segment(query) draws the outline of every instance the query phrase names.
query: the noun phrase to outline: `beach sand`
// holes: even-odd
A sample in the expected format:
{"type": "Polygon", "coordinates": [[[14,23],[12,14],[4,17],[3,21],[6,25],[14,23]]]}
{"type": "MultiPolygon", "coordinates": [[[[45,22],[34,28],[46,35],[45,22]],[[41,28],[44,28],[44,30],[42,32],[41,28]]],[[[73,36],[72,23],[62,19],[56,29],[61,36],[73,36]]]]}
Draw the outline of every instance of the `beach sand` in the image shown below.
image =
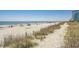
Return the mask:
{"type": "Polygon", "coordinates": [[[8,35],[13,35],[15,37],[20,36],[24,36],[27,31],[28,36],[29,35],[32,35],[33,31],[36,32],[36,31],[40,31],[40,29],[50,26],[56,24],[60,23],[58,22],[56,23],[48,23],[36,24],[32,24],[29,26],[26,25],[26,24],[22,26],[18,25],[17,25],[13,27],[9,27],[11,28],[7,27],[2,29],[0,29],[0,44],[3,44],[4,40],[4,38],[10,36],[8,35]]]}

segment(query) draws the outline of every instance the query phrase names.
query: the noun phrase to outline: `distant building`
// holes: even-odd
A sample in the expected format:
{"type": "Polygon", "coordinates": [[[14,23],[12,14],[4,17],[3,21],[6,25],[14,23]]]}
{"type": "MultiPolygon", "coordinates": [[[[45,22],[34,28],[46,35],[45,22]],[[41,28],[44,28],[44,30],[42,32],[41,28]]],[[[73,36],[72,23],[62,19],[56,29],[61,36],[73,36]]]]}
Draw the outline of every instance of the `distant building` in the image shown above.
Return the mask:
{"type": "Polygon", "coordinates": [[[76,10],[72,11],[72,19],[75,21],[79,21],[79,10],[76,10]]]}

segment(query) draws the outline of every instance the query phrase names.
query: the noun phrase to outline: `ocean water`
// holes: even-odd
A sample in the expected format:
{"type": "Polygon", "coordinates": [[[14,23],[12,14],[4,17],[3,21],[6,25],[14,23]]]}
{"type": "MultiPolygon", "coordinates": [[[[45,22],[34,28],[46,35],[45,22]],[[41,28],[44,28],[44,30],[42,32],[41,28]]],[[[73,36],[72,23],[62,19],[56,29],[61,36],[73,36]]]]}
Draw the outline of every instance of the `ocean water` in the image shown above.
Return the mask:
{"type": "MultiPolygon", "coordinates": [[[[0,25],[13,25],[20,24],[24,24],[37,23],[47,23],[52,21],[0,21],[0,25]]],[[[55,22],[54,20],[53,22],[55,22]]]]}

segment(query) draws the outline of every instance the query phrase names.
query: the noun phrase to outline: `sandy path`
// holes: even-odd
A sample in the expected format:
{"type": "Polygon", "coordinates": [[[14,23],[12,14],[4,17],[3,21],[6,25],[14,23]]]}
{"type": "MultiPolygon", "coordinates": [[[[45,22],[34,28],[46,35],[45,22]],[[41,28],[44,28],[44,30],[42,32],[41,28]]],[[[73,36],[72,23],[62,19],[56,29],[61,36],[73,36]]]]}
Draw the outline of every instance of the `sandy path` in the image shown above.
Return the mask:
{"type": "Polygon", "coordinates": [[[64,25],[61,25],[61,28],[54,31],[54,33],[48,35],[44,40],[45,41],[38,41],[39,45],[35,48],[55,48],[59,47],[64,46],[64,36],[67,29],[68,25],[66,22],[64,25]]]}

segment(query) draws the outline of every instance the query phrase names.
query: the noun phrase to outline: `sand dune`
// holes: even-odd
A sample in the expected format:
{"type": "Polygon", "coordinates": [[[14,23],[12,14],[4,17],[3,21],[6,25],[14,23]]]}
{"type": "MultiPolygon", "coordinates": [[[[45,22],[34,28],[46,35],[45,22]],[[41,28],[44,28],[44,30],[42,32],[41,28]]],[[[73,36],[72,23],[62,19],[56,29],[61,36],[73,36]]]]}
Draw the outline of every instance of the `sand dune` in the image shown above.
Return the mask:
{"type": "Polygon", "coordinates": [[[48,35],[44,40],[45,41],[38,41],[39,45],[35,48],[55,48],[59,47],[64,46],[64,36],[67,29],[68,25],[66,22],[64,25],[61,25],[61,28],[54,31],[54,33],[48,35]]]}

